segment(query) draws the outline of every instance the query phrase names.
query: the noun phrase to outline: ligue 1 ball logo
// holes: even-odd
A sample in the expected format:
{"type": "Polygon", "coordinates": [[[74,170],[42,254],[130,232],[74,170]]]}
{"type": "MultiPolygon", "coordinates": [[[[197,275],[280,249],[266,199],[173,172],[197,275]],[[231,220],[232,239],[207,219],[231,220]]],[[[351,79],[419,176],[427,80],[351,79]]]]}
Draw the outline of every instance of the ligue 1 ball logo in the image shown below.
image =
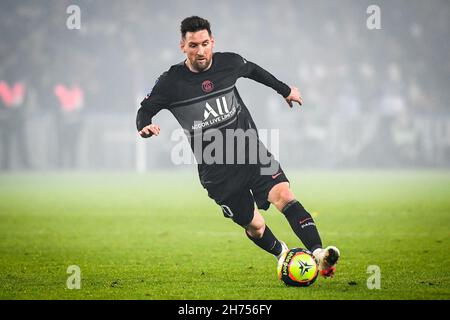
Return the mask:
{"type": "Polygon", "coordinates": [[[204,82],[203,80],[202,86],[202,90],[207,93],[211,92],[214,88],[214,87],[213,83],[209,80],[205,80],[204,82]]]}
{"type": "Polygon", "coordinates": [[[285,253],[280,259],[277,268],[279,278],[288,286],[295,286],[306,287],[312,285],[318,277],[318,266],[310,251],[300,248],[293,248],[285,253]]]}

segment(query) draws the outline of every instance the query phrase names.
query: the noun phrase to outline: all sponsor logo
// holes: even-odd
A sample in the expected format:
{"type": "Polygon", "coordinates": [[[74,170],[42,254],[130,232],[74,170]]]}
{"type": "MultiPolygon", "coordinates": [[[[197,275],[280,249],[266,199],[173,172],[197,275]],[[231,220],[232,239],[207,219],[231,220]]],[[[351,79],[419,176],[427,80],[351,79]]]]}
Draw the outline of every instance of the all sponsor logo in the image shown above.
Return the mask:
{"type": "Polygon", "coordinates": [[[192,127],[193,130],[197,130],[203,128],[204,128],[220,123],[233,117],[236,112],[236,108],[234,106],[230,111],[227,104],[226,98],[224,96],[215,100],[215,106],[210,104],[206,102],[204,111],[203,116],[203,120],[200,122],[196,122],[192,127]]]}

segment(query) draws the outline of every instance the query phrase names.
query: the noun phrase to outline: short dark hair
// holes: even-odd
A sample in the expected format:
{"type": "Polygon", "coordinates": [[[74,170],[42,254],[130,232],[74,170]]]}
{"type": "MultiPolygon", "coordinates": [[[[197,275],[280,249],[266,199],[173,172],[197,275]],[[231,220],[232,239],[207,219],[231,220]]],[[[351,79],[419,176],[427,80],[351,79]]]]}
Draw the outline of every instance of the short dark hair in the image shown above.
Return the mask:
{"type": "Polygon", "coordinates": [[[211,33],[210,24],[207,20],[197,16],[192,16],[184,19],[181,23],[180,29],[182,37],[185,38],[186,33],[189,32],[194,32],[203,30],[207,30],[209,35],[211,36],[211,33]]]}

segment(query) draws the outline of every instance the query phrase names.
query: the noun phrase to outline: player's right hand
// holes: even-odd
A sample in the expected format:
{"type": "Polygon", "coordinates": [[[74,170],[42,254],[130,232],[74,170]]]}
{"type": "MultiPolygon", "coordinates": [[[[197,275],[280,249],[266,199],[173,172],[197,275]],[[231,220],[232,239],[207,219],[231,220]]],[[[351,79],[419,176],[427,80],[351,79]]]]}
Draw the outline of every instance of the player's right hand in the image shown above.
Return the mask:
{"type": "Polygon", "coordinates": [[[139,133],[142,138],[147,138],[152,136],[153,135],[159,136],[160,128],[158,125],[154,124],[150,124],[142,129],[139,133]]]}

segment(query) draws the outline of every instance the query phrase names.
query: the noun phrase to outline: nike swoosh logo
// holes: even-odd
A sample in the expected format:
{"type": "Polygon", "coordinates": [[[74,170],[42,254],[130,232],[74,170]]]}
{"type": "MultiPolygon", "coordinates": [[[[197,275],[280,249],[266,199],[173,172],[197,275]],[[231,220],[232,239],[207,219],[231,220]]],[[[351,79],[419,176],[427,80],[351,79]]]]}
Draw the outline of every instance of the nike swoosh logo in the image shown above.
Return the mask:
{"type": "Polygon", "coordinates": [[[302,224],[307,221],[310,220],[312,220],[312,218],[307,218],[303,220],[298,223],[302,224]]]}
{"type": "Polygon", "coordinates": [[[282,172],[277,173],[279,174],[272,175],[272,179],[274,179],[278,177],[278,176],[282,174],[282,172]]]}

